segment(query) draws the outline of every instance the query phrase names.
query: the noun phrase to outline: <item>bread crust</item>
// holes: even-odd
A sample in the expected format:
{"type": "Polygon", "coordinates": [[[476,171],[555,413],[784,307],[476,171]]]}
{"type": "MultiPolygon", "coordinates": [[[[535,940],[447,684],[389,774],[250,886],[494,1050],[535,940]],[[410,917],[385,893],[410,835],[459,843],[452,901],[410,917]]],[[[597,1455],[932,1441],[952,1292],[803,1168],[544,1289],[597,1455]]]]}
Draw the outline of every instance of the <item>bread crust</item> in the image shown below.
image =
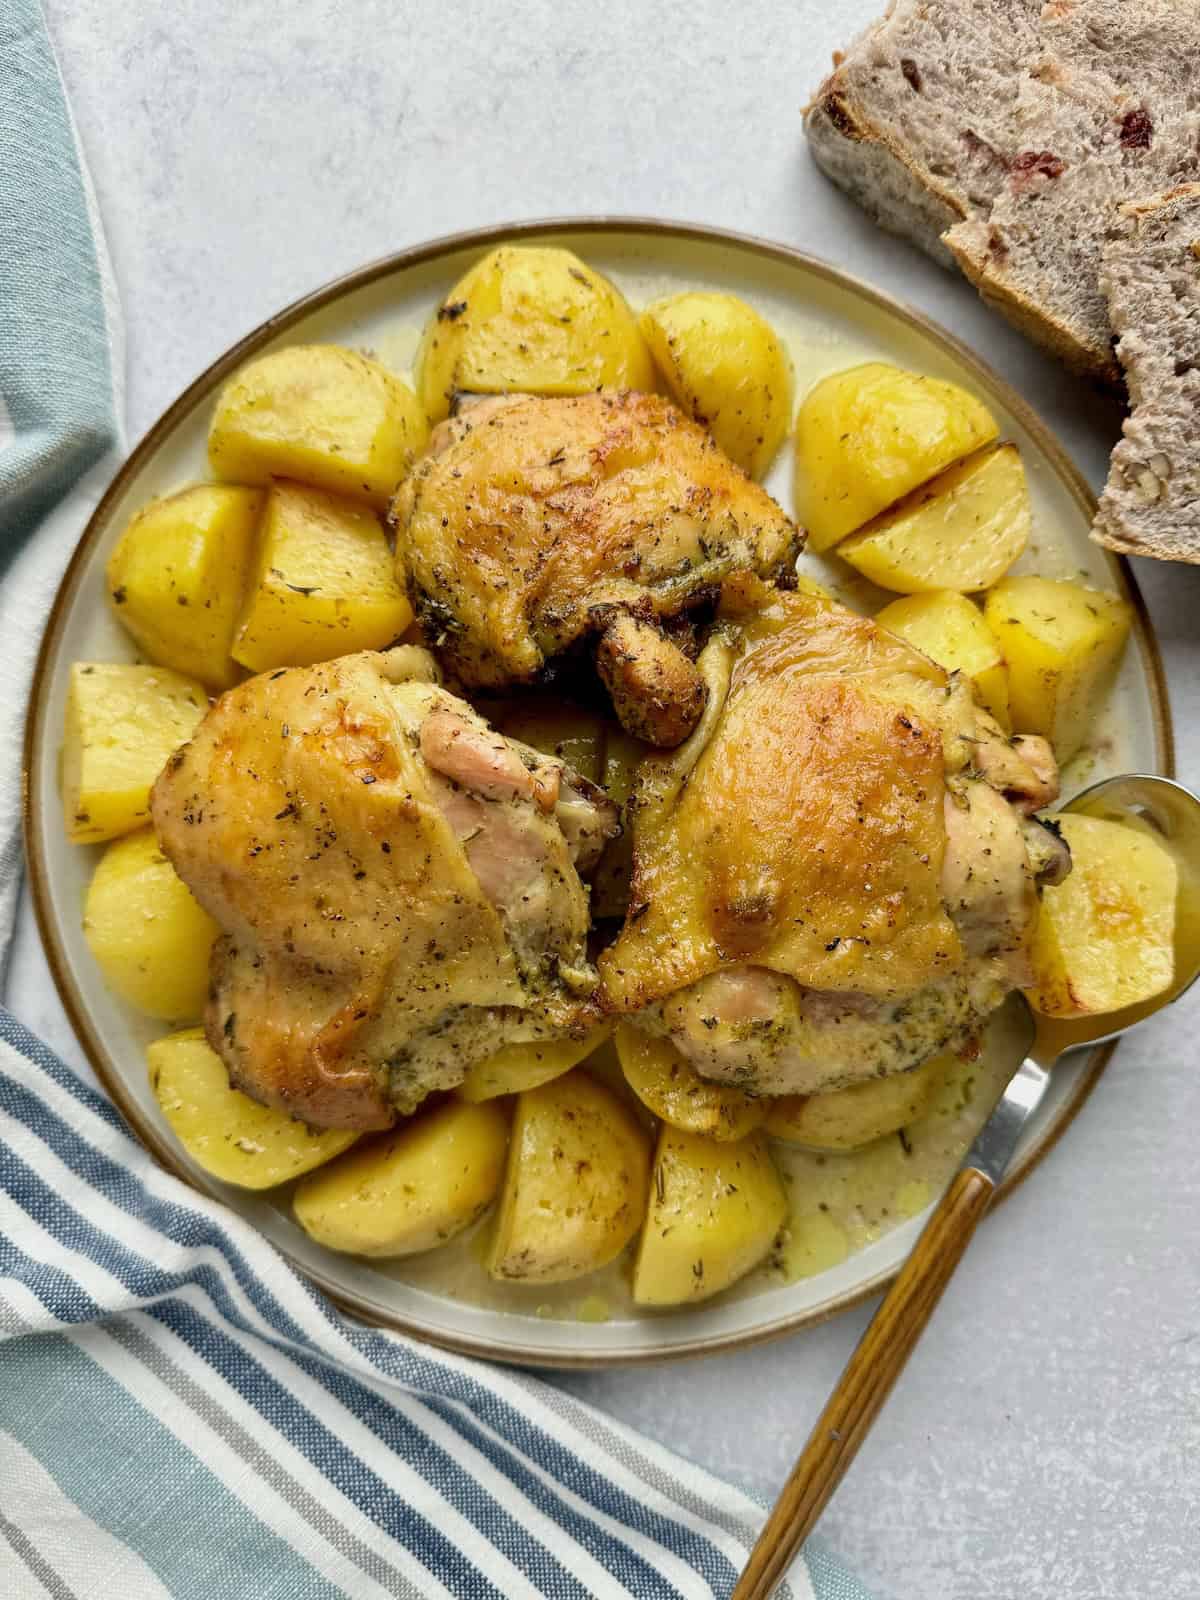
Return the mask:
{"type": "Polygon", "coordinates": [[[1028,338],[1064,363],[1069,369],[1113,389],[1121,388],[1121,369],[1110,344],[1102,349],[1077,337],[1077,331],[996,274],[993,256],[994,243],[987,223],[967,222],[949,229],[943,240],[953,260],[979,293],[982,299],[1028,338]]]}
{"type": "Polygon", "coordinates": [[[1200,90],[1191,60],[1200,56],[1200,15],[1171,0],[998,0],[975,9],[967,0],[892,0],[885,15],[848,47],[806,111],[806,128],[817,164],[887,230],[911,239],[942,265],[956,264],[990,306],[1074,371],[1114,389],[1122,383],[1097,279],[1098,249],[1091,246],[1104,224],[1104,195],[1111,190],[1115,202],[1199,170],[1200,90]]]}
{"type": "Polygon", "coordinates": [[[1125,371],[1133,408],[1111,459],[1109,475],[1092,530],[1093,541],[1120,553],[1200,565],[1200,441],[1194,421],[1200,410],[1200,182],[1174,185],[1160,193],[1120,205],[1103,247],[1100,279],[1118,335],[1117,352],[1125,371]]]}
{"type": "Polygon", "coordinates": [[[823,172],[887,232],[909,240],[947,270],[960,269],[987,303],[1030,339],[1078,373],[1112,387],[1120,387],[1121,372],[1110,348],[1103,352],[1079,340],[1072,329],[993,274],[987,224],[971,217],[953,192],[938,184],[856,101],[836,69],[826,80],[805,113],[805,127],[814,159],[823,172]]]}
{"type": "Polygon", "coordinates": [[[967,214],[957,199],[914,163],[897,143],[865,113],[834,69],[805,112],[805,126],[815,161],[828,177],[854,199],[878,225],[893,234],[911,241],[947,270],[954,268],[954,259],[941,236],[967,214]]]}

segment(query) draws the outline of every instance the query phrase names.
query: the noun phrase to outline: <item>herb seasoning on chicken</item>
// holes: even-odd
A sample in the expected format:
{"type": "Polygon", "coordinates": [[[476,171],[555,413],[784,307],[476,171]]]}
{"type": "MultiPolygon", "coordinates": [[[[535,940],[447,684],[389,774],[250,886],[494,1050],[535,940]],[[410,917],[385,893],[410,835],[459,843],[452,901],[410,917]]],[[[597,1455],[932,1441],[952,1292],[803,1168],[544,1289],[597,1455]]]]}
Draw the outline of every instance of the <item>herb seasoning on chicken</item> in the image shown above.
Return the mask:
{"type": "Polygon", "coordinates": [[[163,852],[224,931],[214,950],[206,1031],[236,1086],[317,1126],[384,1127],[434,1091],[460,1083],[470,1065],[510,1041],[581,1031],[595,1021],[595,971],[587,959],[588,893],[581,879],[615,829],[615,810],[596,788],[559,762],[498,735],[467,704],[440,687],[428,653],[410,647],[262,675],[223,695],[157,781],[151,806],[163,852]]]}
{"type": "Polygon", "coordinates": [[[1060,877],[1069,863],[1057,840],[1025,815],[1057,793],[1057,773],[1045,740],[1008,740],[973,700],[968,686],[869,620],[806,593],[779,594],[752,580],[734,580],[726,588],[720,612],[730,631],[713,637],[699,661],[711,684],[706,716],[680,751],[644,762],[635,809],[633,883],[626,927],[600,961],[608,1007],[648,1031],[665,1034],[702,1075],[763,1095],[806,1094],[837,1088],[915,1066],[948,1045],[960,1044],[1012,988],[1028,983],[1038,881],[1060,877]]]}
{"type": "Polygon", "coordinates": [[[712,596],[713,585],[737,571],[772,577],[789,569],[802,543],[800,532],[769,495],[728,459],[704,430],[659,396],[622,391],[552,399],[518,395],[480,401],[434,430],[428,453],[403,484],[392,507],[399,565],[430,644],[451,673],[468,688],[494,688],[535,679],[548,662],[588,634],[598,635],[597,664],[620,720],[634,736],[667,748],[685,739],[703,709],[704,688],[689,657],[663,630],[663,623],[712,596]]]}

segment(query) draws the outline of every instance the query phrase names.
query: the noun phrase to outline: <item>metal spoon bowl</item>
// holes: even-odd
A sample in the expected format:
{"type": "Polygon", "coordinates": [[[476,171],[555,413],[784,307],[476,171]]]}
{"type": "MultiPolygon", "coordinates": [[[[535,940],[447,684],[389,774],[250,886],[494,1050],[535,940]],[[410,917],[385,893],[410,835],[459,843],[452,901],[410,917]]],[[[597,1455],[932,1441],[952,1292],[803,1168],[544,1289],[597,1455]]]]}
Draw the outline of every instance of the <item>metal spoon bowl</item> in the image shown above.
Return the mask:
{"type": "Polygon", "coordinates": [[[1113,1039],[1180,998],[1200,976],[1200,799],[1180,784],[1154,775],[1134,774],[1107,779],[1081,792],[1063,809],[1147,829],[1174,855],[1179,872],[1173,981],[1167,990],[1139,1005],[1091,1018],[1053,1019],[1035,1015],[1021,996],[1016,999],[1026,1020],[1025,1055],[856,1348],[781,1493],[733,1593],[732,1600],[768,1600],[848,1468],[928,1322],[1009,1164],[1023,1129],[1044,1095],[1054,1063],[1068,1050],[1113,1039]]]}

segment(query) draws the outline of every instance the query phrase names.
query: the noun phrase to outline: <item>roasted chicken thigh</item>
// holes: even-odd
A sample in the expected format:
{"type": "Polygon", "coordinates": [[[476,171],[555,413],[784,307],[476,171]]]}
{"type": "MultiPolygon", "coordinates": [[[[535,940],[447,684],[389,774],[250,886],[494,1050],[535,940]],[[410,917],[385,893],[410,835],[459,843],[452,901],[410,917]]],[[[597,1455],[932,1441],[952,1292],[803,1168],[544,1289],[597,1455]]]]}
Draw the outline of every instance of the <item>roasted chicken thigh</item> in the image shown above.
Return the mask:
{"type": "Polygon", "coordinates": [[[1058,792],[1054,760],[1042,739],[1010,740],[974,702],[968,686],[872,622],[804,593],[774,593],[751,579],[725,587],[718,630],[699,659],[710,685],[705,716],[683,748],[643,763],[634,813],[634,874],[627,923],[600,962],[607,1007],[650,1031],[667,1035],[702,1075],[770,1095],[826,1091],[914,1066],[943,1048],[962,1043],[1012,988],[1027,983],[1039,882],[1059,879],[1070,866],[1065,846],[1027,814],[1058,792]]]}
{"type": "Polygon", "coordinates": [[[152,796],[152,816],[163,850],[223,931],[214,950],[206,1031],[236,1086],[317,1126],[376,1128],[411,1110],[431,1091],[455,1086],[472,1063],[514,1040],[580,1031],[593,1021],[596,973],[587,956],[588,892],[581,879],[615,829],[615,810],[597,789],[558,761],[498,735],[467,704],[441,687],[430,655],[403,647],[258,676],[223,695],[160,776],[152,796]]]}
{"type": "Polygon", "coordinates": [[[397,559],[428,641],[452,675],[469,688],[496,688],[535,679],[549,661],[589,634],[597,635],[596,662],[621,722],[637,737],[667,748],[685,739],[703,710],[705,687],[688,655],[669,635],[669,621],[712,594],[714,585],[737,571],[772,576],[789,568],[801,544],[800,533],[769,495],[726,458],[707,433],[659,396],[623,391],[564,398],[513,396],[480,401],[436,428],[427,454],[404,483],[393,504],[397,559]]]}

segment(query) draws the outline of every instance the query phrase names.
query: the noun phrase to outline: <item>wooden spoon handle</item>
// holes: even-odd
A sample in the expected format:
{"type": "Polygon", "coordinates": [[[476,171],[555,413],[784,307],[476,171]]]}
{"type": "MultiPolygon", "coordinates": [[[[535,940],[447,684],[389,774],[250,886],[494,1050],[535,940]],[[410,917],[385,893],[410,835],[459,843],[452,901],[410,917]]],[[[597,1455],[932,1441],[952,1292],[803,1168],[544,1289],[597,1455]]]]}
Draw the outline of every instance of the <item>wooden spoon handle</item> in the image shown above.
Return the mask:
{"type": "Polygon", "coordinates": [[[992,1179],[971,1166],[959,1170],[857,1346],[773,1508],[732,1596],[732,1600],[768,1600],[844,1475],[923,1332],[995,1191],[992,1179]]]}

